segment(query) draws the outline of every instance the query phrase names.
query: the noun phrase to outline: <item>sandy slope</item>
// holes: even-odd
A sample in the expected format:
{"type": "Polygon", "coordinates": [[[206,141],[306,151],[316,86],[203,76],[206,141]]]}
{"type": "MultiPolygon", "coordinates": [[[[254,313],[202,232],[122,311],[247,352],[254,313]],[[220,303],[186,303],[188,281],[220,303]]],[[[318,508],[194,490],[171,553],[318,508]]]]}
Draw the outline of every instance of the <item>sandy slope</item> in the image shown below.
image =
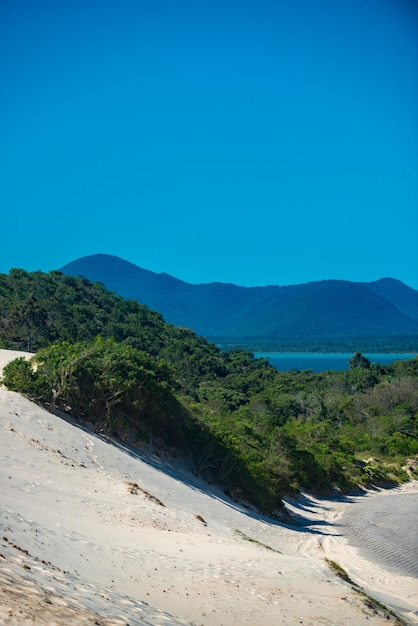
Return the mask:
{"type": "MultiPolygon", "coordinates": [[[[133,455],[45,411],[15,393],[0,389],[0,526],[0,624],[190,624],[210,626],[301,624],[339,626],[388,624],[387,620],[366,606],[363,599],[330,571],[324,560],[325,556],[342,564],[363,586],[412,623],[418,623],[417,580],[391,574],[362,560],[354,549],[350,549],[334,524],[348,504],[307,498],[290,506],[307,521],[299,530],[287,528],[238,506],[183,469],[151,457],[133,455]]],[[[0,366],[15,354],[0,349],[0,366]]]]}

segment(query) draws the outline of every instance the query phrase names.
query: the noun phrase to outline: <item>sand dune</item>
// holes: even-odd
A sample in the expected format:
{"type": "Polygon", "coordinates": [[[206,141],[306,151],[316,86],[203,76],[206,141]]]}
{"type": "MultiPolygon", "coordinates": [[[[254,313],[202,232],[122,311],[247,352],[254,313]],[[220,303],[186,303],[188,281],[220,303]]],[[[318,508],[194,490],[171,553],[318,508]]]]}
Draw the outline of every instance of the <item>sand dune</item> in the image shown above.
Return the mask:
{"type": "MultiPolygon", "coordinates": [[[[286,625],[372,626],[389,623],[385,616],[376,612],[351,586],[337,577],[326,564],[325,557],[339,562],[364,589],[401,615],[409,623],[418,625],[417,580],[393,574],[362,559],[355,548],[350,548],[336,523],[350,502],[321,500],[307,496],[287,505],[299,518],[301,525],[292,529],[244,508],[208,486],[185,469],[148,454],[136,455],[45,411],[16,393],[0,389],[0,480],[1,488],[0,553],[0,624],[123,624],[231,626],[286,625]]],[[[0,367],[16,353],[0,350],[0,367]]]]}

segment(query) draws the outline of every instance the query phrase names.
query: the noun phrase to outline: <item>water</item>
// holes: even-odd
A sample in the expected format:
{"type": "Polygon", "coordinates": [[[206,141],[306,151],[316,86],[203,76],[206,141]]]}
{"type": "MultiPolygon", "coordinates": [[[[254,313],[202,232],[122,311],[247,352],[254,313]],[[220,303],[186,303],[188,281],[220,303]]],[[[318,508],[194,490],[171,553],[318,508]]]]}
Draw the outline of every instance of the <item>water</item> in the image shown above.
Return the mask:
{"type": "MultiPolygon", "coordinates": [[[[300,370],[312,370],[317,373],[329,370],[345,371],[349,369],[349,360],[353,355],[353,353],[311,353],[299,352],[301,353],[277,352],[254,352],[255,358],[267,358],[271,364],[279,371],[288,371],[293,369],[300,370]]],[[[413,358],[418,355],[411,353],[385,354],[383,353],[364,353],[363,355],[372,362],[387,365],[396,360],[404,360],[413,358]]]]}

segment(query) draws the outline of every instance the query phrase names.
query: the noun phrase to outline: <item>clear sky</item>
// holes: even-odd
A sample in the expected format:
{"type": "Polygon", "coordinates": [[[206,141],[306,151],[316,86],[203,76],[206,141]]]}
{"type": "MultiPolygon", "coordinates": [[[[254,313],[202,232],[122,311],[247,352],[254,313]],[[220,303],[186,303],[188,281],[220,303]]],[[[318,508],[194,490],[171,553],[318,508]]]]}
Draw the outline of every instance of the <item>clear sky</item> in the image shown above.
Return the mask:
{"type": "Polygon", "coordinates": [[[418,6],[415,0],[146,0],[0,0],[0,272],[7,273],[11,267],[48,271],[83,256],[99,252],[117,255],[146,269],[167,273],[192,283],[219,281],[243,285],[292,284],[331,278],[364,281],[392,275],[418,290],[418,6]]]}

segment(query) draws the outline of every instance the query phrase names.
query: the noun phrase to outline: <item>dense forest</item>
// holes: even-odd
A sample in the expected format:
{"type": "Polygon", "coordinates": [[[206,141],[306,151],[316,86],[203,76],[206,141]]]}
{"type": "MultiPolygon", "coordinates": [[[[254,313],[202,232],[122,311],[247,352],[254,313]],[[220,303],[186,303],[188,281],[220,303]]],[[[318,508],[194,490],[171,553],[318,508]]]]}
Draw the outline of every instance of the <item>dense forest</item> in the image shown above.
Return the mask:
{"type": "Polygon", "coordinates": [[[14,269],[7,275],[0,275],[0,348],[17,349],[37,353],[30,363],[20,358],[5,367],[3,382],[9,389],[21,392],[53,411],[66,411],[82,424],[135,446],[151,446],[188,460],[197,474],[221,485],[232,498],[246,501],[267,512],[279,512],[283,495],[305,489],[318,493],[351,492],[360,485],[397,483],[418,476],[418,360],[398,361],[388,367],[372,364],[358,352],[353,354],[347,371],[316,374],[310,371],[280,373],[265,360],[255,359],[249,351],[238,349],[224,351],[187,329],[165,323],[162,316],[135,301],[128,301],[107,291],[103,285],[53,272],[47,274],[14,269]]]}
{"type": "Polygon", "coordinates": [[[73,261],[60,269],[65,275],[82,276],[102,283],[110,290],[127,299],[134,299],[162,313],[167,322],[190,328],[198,334],[223,347],[232,346],[257,351],[319,351],[326,345],[329,352],[334,350],[374,352],[418,350],[418,292],[397,280],[388,277],[369,283],[335,280],[326,280],[286,286],[243,287],[227,283],[190,284],[165,273],[157,274],[112,255],[96,254],[73,261]]]}

